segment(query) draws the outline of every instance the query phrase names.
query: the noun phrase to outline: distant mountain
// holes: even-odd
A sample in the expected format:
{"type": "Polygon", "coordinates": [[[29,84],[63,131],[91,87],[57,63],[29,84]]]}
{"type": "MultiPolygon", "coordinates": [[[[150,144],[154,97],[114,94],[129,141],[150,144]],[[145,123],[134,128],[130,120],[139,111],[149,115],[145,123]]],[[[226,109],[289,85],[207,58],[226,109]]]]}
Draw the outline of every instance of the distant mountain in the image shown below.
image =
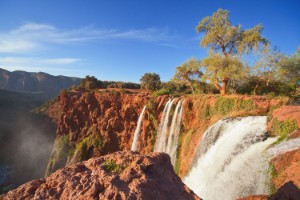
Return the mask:
{"type": "Polygon", "coordinates": [[[40,72],[36,73],[34,72],[16,71],[10,72],[6,70],[0,68],[0,89],[19,92],[33,93],[37,93],[45,100],[57,96],[60,90],[69,88],[73,85],[79,85],[82,79],[73,77],[59,76],[54,76],[46,73],[40,72]]]}

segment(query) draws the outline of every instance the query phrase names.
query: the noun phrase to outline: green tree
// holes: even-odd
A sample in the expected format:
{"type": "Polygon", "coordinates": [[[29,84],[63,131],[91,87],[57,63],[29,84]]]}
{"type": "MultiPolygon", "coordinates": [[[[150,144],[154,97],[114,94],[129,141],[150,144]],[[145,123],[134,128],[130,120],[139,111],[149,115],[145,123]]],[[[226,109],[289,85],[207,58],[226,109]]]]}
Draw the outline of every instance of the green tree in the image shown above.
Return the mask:
{"type": "Polygon", "coordinates": [[[284,81],[286,81],[294,85],[299,87],[300,85],[300,48],[298,48],[298,49],[295,54],[294,54],[288,59],[288,63],[285,65],[285,69],[283,73],[284,73],[285,79],[284,81]]]}
{"type": "Polygon", "coordinates": [[[238,56],[245,54],[257,49],[261,46],[268,46],[268,41],[260,35],[263,29],[261,25],[258,25],[244,31],[239,24],[239,26],[233,26],[229,20],[229,11],[220,9],[212,15],[204,18],[200,21],[196,28],[198,33],[204,33],[204,35],[199,46],[208,47],[210,51],[208,58],[205,58],[200,64],[206,68],[204,76],[206,78],[219,90],[222,95],[226,94],[226,87],[229,80],[240,80],[248,71],[248,67],[244,65],[238,56]]]}
{"type": "Polygon", "coordinates": [[[254,75],[256,78],[256,84],[254,90],[254,96],[256,93],[256,91],[259,86],[259,85],[264,84],[268,87],[270,86],[270,83],[275,82],[281,81],[283,78],[285,73],[285,69],[284,66],[287,65],[288,60],[286,56],[284,54],[280,53],[278,49],[274,48],[275,49],[265,49],[267,50],[261,52],[261,55],[259,59],[255,64],[254,71],[254,75]]]}
{"type": "Polygon", "coordinates": [[[183,83],[190,87],[193,93],[195,93],[195,88],[194,88],[196,84],[194,83],[200,82],[203,74],[200,70],[200,62],[198,61],[194,58],[193,58],[189,60],[176,68],[176,72],[173,78],[174,80],[178,82],[183,83]]]}
{"type": "Polygon", "coordinates": [[[154,73],[146,73],[141,77],[140,82],[141,80],[141,88],[144,89],[150,90],[153,91],[157,90],[161,88],[161,83],[160,76],[158,74],[154,73]]]}
{"type": "Polygon", "coordinates": [[[99,85],[98,79],[93,76],[87,76],[83,79],[82,80],[80,84],[80,87],[87,89],[94,89],[98,87],[99,85]]]}
{"type": "Polygon", "coordinates": [[[264,51],[261,56],[259,60],[256,62],[254,75],[257,77],[257,82],[254,91],[254,95],[259,85],[264,85],[267,87],[272,88],[272,87],[276,90],[280,89],[286,92],[279,92],[282,94],[286,95],[291,92],[296,91],[297,87],[299,87],[300,81],[300,49],[298,49],[296,53],[290,57],[288,57],[280,52],[276,49],[271,49],[273,50],[264,51]],[[274,84],[279,85],[274,88],[274,84]]]}

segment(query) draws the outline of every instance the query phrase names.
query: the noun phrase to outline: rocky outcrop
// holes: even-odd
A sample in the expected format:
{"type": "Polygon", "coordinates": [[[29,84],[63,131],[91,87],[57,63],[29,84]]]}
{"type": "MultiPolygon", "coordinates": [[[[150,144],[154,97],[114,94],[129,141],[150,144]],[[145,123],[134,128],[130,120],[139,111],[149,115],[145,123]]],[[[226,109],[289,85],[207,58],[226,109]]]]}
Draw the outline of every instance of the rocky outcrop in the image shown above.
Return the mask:
{"type": "Polygon", "coordinates": [[[280,121],[291,120],[295,120],[297,123],[299,130],[300,128],[300,106],[283,106],[273,111],[272,116],[273,114],[273,118],[275,118],[279,120],[280,121]]]}
{"type": "MultiPolygon", "coordinates": [[[[125,90],[100,90],[91,92],[83,91],[74,91],[62,92],[58,98],[49,106],[45,109],[45,113],[53,119],[57,125],[57,140],[48,168],[48,175],[57,169],[69,164],[75,163],[93,157],[103,155],[117,151],[130,149],[133,138],[133,134],[137,124],[138,117],[144,106],[147,104],[147,106],[142,124],[138,148],[140,153],[148,153],[152,151],[161,117],[162,112],[168,99],[175,97],[161,96],[157,98],[152,98],[150,94],[144,92],[132,93],[125,90]],[[57,155],[63,155],[63,159],[57,158],[57,155]],[[60,152],[61,148],[66,152],[60,152]]],[[[207,128],[221,118],[250,115],[266,115],[270,108],[281,103],[279,99],[269,100],[263,97],[229,96],[205,95],[193,95],[180,98],[183,99],[183,116],[181,133],[179,145],[179,158],[176,164],[176,170],[182,178],[189,169],[196,150],[201,139],[202,135],[207,128]]],[[[171,114],[175,109],[174,105],[171,114]]],[[[177,101],[173,101],[175,106],[177,101]]]]}
{"type": "Polygon", "coordinates": [[[296,149],[298,150],[291,151],[278,155],[271,160],[271,164],[272,164],[274,168],[272,174],[272,183],[277,191],[275,194],[269,196],[263,195],[258,195],[240,199],[241,200],[286,200],[284,199],[296,200],[300,199],[300,149],[296,149]]]}
{"type": "Polygon", "coordinates": [[[277,189],[281,188],[283,185],[289,182],[292,182],[296,187],[300,188],[300,149],[296,149],[298,150],[291,151],[277,156],[277,157],[273,158],[271,162],[272,162],[276,171],[276,176],[274,176],[272,182],[277,189]]]}
{"type": "Polygon", "coordinates": [[[118,152],[105,156],[90,159],[87,161],[61,169],[52,174],[47,179],[34,180],[23,185],[16,189],[11,191],[4,195],[0,196],[0,200],[25,199],[141,199],[150,200],[154,199],[158,200],[163,199],[177,200],[200,199],[195,194],[182,183],[180,178],[175,174],[168,155],[163,153],[152,153],[148,155],[141,155],[131,152],[118,152]]]}
{"type": "MultiPolygon", "coordinates": [[[[92,157],[99,156],[122,150],[130,150],[138,117],[143,107],[147,104],[151,96],[147,93],[132,94],[113,90],[111,91],[102,91],[86,92],[76,91],[62,92],[60,95],[45,111],[57,124],[57,136],[52,155],[49,162],[47,175],[66,164],[72,164],[92,157]]],[[[146,147],[153,145],[154,141],[154,133],[150,131],[148,110],[146,111],[141,130],[141,135],[140,148],[145,154],[146,147]]],[[[153,150],[148,148],[148,152],[153,150]]]]}

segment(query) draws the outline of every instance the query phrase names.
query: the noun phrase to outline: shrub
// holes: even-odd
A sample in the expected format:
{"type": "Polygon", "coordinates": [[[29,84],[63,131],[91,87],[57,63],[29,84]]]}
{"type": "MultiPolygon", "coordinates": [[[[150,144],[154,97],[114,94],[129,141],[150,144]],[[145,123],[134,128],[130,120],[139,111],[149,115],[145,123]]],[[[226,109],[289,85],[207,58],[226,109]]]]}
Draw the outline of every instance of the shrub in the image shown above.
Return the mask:
{"type": "Polygon", "coordinates": [[[162,95],[166,95],[170,94],[170,91],[165,88],[163,88],[159,90],[154,92],[152,95],[155,97],[162,96],[162,95]]]}
{"type": "Polygon", "coordinates": [[[234,99],[231,98],[219,97],[216,102],[214,108],[214,112],[217,113],[224,115],[228,113],[229,112],[234,109],[234,99]]]}
{"type": "Polygon", "coordinates": [[[104,169],[108,172],[116,174],[120,174],[126,167],[126,166],[122,164],[118,164],[113,160],[106,160],[103,164],[104,169]]]}
{"type": "Polygon", "coordinates": [[[278,141],[279,142],[285,140],[288,136],[288,134],[296,130],[297,128],[297,122],[293,120],[290,120],[280,121],[275,118],[273,121],[272,126],[270,130],[271,134],[277,136],[279,136],[278,141]]]}
{"type": "Polygon", "coordinates": [[[251,100],[247,99],[243,100],[245,99],[238,99],[237,102],[237,108],[241,110],[244,110],[249,111],[255,108],[256,107],[255,103],[251,100]]]}
{"type": "Polygon", "coordinates": [[[157,90],[161,88],[161,83],[160,76],[158,74],[154,73],[146,73],[141,77],[140,82],[141,80],[141,88],[144,89],[150,90],[153,91],[157,90]]]}

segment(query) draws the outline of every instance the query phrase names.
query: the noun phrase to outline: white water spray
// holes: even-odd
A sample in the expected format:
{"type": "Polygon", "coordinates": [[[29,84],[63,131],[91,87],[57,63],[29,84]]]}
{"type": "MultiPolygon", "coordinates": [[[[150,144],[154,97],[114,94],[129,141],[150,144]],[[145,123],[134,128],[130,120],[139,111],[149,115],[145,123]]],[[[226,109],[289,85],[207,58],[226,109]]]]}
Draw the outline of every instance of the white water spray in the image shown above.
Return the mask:
{"type": "Polygon", "coordinates": [[[169,157],[170,155],[172,165],[175,166],[176,161],[177,157],[178,137],[179,139],[181,121],[182,117],[183,109],[181,105],[182,101],[180,100],[177,104],[172,121],[172,122],[169,135],[168,138],[166,147],[165,152],[169,154],[169,157]]]}
{"type": "Polygon", "coordinates": [[[171,100],[169,100],[166,105],[164,109],[163,113],[159,127],[156,142],[154,147],[154,151],[157,152],[164,152],[165,147],[167,138],[168,126],[169,121],[169,117],[172,106],[175,99],[171,100]]]}
{"type": "Polygon", "coordinates": [[[169,123],[170,113],[173,103],[175,100],[174,98],[172,101],[170,100],[166,103],[162,116],[158,131],[158,135],[156,141],[154,149],[155,152],[163,152],[168,153],[171,159],[171,162],[174,167],[177,157],[177,153],[178,141],[180,130],[181,121],[182,117],[183,109],[181,105],[183,100],[179,100],[176,106],[170,127],[169,128],[169,123]]]}
{"type": "Polygon", "coordinates": [[[281,154],[283,154],[287,152],[295,150],[300,148],[300,138],[294,138],[296,139],[292,139],[285,141],[284,141],[268,149],[267,152],[270,158],[271,159],[281,154]]]}
{"type": "Polygon", "coordinates": [[[235,199],[250,195],[261,194],[268,194],[268,181],[269,179],[267,171],[269,166],[267,158],[263,155],[266,148],[277,139],[271,138],[267,139],[265,132],[266,124],[266,117],[241,117],[239,118],[228,118],[219,121],[205,132],[200,144],[192,169],[184,179],[185,184],[193,190],[197,195],[206,200],[222,199],[227,200],[235,199]]]}
{"type": "Polygon", "coordinates": [[[134,137],[131,149],[131,151],[137,151],[138,149],[138,140],[139,138],[141,125],[144,114],[146,107],[145,105],[138,119],[137,125],[136,129],[134,133],[134,137]]]}

